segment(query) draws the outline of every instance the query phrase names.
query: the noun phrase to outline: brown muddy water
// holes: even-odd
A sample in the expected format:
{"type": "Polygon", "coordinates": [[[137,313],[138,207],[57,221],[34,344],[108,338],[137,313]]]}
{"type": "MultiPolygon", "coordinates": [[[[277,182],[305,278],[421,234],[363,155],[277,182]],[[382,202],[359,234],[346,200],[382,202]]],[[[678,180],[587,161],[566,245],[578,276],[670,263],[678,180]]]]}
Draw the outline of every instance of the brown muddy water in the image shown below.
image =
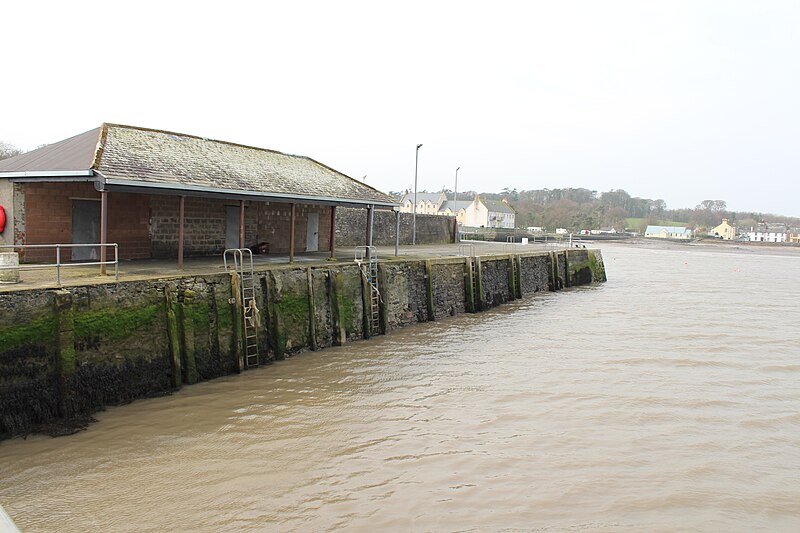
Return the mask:
{"type": "Polygon", "coordinates": [[[420,325],[372,341],[303,354],[258,370],[189,387],[169,397],[140,401],[101,413],[88,431],[62,438],[37,437],[0,443],[0,502],[25,531],[582,531],[800,531],[800,254],[695,246],[656,249],[619,245],[602,246],[610,282],[605,285],[540,295],[489,312],[420,325]]]}

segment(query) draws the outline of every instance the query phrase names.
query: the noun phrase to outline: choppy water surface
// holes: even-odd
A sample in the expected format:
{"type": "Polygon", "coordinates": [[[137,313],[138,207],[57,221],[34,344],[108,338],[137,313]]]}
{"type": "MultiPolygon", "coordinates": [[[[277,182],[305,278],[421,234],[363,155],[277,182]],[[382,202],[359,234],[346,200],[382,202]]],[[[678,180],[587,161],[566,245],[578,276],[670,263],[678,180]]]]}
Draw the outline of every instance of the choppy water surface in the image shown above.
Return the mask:
{"type": "Polygon", "coordinates": [[[39,437],[0,443],[0,502],[25,531],[302,530],[415,531],[644,531],[798,531],[800,519],[800,254],[761,251],[722,252],[712,248],[649,249],[626,246],[603,246],[609,282],[602,286],[540,295],[497,310],[414,327],[371,341],[302,355],[258,370],[185,388],[177,394],[107,410],[88,431],[58,439],[39,437]]]}

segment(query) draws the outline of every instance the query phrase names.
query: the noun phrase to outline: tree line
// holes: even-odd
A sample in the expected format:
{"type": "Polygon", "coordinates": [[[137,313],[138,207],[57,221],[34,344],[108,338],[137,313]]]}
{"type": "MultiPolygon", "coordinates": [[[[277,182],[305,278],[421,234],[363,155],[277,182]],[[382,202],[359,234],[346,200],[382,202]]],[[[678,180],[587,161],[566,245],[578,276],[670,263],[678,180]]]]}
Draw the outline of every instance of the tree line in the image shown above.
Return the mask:
{"type": "MultiPolygon", "coordinates": [[[[800,219],[790,217],[752,212],[737,212],[728,210],[726,200],[704,200],[692,208],[669,209],[663,199],[653,199],[634,197],[621,188],[603,192],[580,188],[521,190],[507,188],[498,193],[480,193],[486,199],[505,200],[516,210],[516,227],[540,226],[549,229],[564,228],[574,231],[609,228],[642,232],[647,225],[658,225],[662,223],[679,223],[693,228],[708,229],[716,227],[724,217],[732,224],[743,228],[753,226],[761,222],[782,222],[792,226],[800,225],[800,219]]],[[[466,191],[464,195],[475,195],[470,191],[466,191]]]]}

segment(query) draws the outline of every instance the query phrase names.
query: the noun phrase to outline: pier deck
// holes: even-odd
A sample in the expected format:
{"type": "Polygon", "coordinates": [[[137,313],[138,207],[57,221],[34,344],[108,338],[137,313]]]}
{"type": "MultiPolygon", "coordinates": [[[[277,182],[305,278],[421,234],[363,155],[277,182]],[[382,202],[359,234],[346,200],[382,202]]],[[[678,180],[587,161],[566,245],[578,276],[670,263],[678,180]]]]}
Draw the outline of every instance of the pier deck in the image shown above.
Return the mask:
{"type": "MultiPolygon", "coordinates": [[[[178,269],[174,259],[156,259],[120,261],[119,266],[119,281],[131,281],[155,279],[189,275],[217,274],[224,271],[223,259],[219,256],[195,257],[185,258],[183,271],[178,269]]],[[[380,258],[454,257],[461,253],[460,244],[439,244],[432,245],[400,246],[399,256],[394,256],[395,250],[393,246],[376,246],[380,258]]],[[[61,286],[66,287],[72,286],[93,285],[114,282],[114,266],[107,267],[107,275],[101,275],[97,266],[72,266],[62,267],[61,274],[61,286]]],[[[23,267],[20,271],[20,284],[0,284],[0,292],[4,292],[57,287],[55,267],[28,270],[23,267]]],[[[462,244],[473,244],[475,255],[487,255],[508,253],[509,249],[507,243],[474,241],[466,241],[462,244]]],[[[295,264],[330,263],[327,252],[295,253],[295,264]]],[[[289,254],[254,255],[255,266],[289,264],[289,254]]],[[[554,249],[551,244],[536,243],[526,245],[516,244],[514,249],[515,253],[547,251],[554,249]]],[[[337,251],[337,262],[351,262],[354,257],[355,247],[339,247],[337,251]]],[[[558,249],[563,249],[564,245],[559,245],[558,249]]]]}

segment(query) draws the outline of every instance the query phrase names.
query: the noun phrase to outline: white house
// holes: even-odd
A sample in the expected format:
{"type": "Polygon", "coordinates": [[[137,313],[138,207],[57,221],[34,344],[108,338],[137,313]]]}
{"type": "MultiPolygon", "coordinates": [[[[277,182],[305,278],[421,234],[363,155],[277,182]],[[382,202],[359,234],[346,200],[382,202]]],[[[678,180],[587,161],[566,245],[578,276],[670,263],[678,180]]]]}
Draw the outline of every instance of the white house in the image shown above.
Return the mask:
{"type": "Polygon", "coordinates": [[[515,226],[515,212],[508,204],[502,201],[488,200],[481,198],[479,194],[465,209],[464,225],[471,227],[506,228],[513,229],[515,226]]]}
{"type": "Polygon", "coordinates": [[[659,226],[647,226],[644,237],[649,238],[674,239],[688,240],[692,238],[692,232],[689,228],[683,227],[659,226]]]}
{"type": "Polygon", "coordinates": [[[750,241],[755,242],[762,242],[779,243],[788,241],[786,227],[784,224],[760,224],[755,228],[751,227],[751,231],[747,234],[750,241]]]}

